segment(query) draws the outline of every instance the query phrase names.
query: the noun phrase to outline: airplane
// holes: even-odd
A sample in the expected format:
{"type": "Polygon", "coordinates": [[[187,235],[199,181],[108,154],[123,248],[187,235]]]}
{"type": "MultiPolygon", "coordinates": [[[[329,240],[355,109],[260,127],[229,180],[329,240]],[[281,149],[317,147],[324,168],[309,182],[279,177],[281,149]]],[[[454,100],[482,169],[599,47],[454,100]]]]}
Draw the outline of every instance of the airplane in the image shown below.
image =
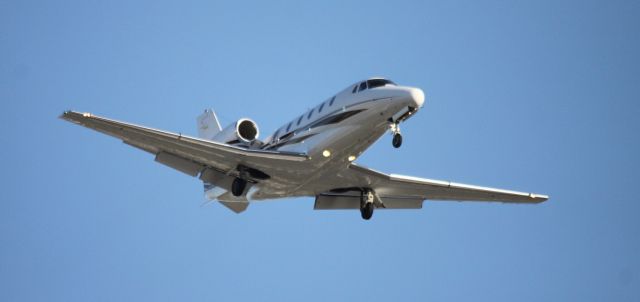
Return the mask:
{"type": "Polygon", "coordinates": [[[398,148],[402,143],[401,124],[414,115],[424,106],[425,98],[423,91],[418,88],[398,85],[389,79],[374,77],[352,84],[315,107],[287,122],[264,140],[259,140],[259,126],[250,118],[241,118],[222,129],[215,111],[208,109],[197,118],[198,138],[109,119],[88,113],[65,111],[60,118],[120,139],[124,143],[155,155],[155,161],[203,181],[205,198],[211,201],[216,200],[234,212],[241,213],[253,202],[292,197],[314,197],[314,210],[360,209],[362,219],[369,220],[375,209],[421,209],[425,200],[464,201],[478,201],[533,204],[546,201],[549,196],[393,174],[386,174],[355,163],[356,159],[387,132],[392,133],[392,146],[398,148]]]}

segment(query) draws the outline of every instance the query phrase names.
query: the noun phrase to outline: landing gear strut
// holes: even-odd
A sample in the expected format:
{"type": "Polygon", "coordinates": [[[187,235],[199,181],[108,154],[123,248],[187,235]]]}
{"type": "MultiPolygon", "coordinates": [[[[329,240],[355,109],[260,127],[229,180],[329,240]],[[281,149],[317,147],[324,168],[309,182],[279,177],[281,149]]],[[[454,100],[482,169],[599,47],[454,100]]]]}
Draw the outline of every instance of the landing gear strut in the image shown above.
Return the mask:
{"type": "Polygon", "coordinates": [[[374,196],[372,191],[370,190],[363,190],[361,193],[361,202],[360,207],[361,215],[364,220],[369,220],[372,216],[375,208],[374,203],[374,196]]]}
{"type": "Polygon", "coordinates": [[[232,186],[231,190],[233,195],[237,197],[242,195],[246,187],[247,183],[247,181],[241,178],[235,178],[232,184],[232,186]]]}
{"type": "Polygon", "coordinates": [[[399,124],[398,123],[394,123],[390,125],[393,135],[392,144],[394,148],[399,148],[402,144],[402,136],[400,132],[399,124]]]}

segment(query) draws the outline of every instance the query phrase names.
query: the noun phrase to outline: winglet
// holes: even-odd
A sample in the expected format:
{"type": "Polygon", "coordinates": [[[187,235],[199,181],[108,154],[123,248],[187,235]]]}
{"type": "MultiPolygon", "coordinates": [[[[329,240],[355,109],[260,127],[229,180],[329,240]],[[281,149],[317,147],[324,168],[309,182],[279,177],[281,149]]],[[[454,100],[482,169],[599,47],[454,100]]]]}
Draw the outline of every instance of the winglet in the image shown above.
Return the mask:
{"type": "Polygon", "coordinates": [[[67,116],[73,112],[74,111],[68,110],[64,111],[61,115],[57,116],[62,119],[67,119],[67,116]]]}
{"type": "Polygon", "coordinates": [[[543,202],[548,200],[550,196],[546,195],[530,193],[529,196],[532,199],[537,203],[543,202]]]}
{"type": "Polygon", "coordinates": [[[80,124],[80,121],[84,118],[90,118],[93,116],[92,114],[87,112],[83,113],[77,112],[70,110],[66,110],[58,117],[64,120],[78,124],[80,124]]]}

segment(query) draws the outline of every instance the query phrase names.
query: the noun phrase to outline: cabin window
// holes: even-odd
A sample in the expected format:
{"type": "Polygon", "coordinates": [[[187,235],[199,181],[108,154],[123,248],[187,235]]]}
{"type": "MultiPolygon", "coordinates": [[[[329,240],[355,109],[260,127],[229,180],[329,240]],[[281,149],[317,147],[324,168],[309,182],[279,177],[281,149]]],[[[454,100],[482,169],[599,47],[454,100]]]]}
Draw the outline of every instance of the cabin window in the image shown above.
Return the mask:
{"type": "Polygon", "coordinates": [[[336,96],[333,96],[333,97],[330,102],[329,105],[330,106],[332,106],[336,98],[336,96]]]}
{"type": "Polygon", "coordinates": [[[359,87],[359,90],[357,91],[362,91],[366,89],[367,89],[367,82],[365,81],[366,82],[362,82],[359,87]]]}
{"type": "Polygon", "coordinates": [[[388,85],[396,86],[397,85],[393,82],[389,80],[385,79],[373,79],[367,81],[368,87],[369,89],[383,86],[388,85]]]}

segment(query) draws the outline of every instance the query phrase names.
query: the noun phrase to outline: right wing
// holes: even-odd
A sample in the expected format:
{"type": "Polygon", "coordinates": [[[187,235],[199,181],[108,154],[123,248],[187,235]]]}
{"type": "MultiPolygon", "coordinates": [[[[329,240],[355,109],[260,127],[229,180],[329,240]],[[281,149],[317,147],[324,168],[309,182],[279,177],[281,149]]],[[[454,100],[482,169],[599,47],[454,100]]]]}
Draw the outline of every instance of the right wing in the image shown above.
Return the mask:
{"type": "MultiPolygon", "coordinates": [[[[381,208],[397,208],[410,209],[421,208],[423,200],[478,201],[512,203],[539,203],[547,200],[548,196],[544,195],[484,187],[437,180],[390,174],[386,174],[354,164],[351,164],[349,168],[339,174],[340,182],[345,188],[370,188],[374,190],[377,196],[377,206],[381,208]]],[[[359,194],[351,190],[333,190],[335,191],[321,194],[316,198],[315,209],[356,209],[360,207],[359,194]]]]}
{"type": "Polygon", "coordinates": [[[125,143],[156,155],[156,161],[183,172],[192,176],[196,176],[205,169],[209,167],[227,173],[235,173],[237,166],[241,165],[262,171],[268,174],[276,167],[284,165],[307,160],[308,158],[305,154],[247,149],[225,144],[182,135],[113,120],[86,113],[67,111],[62,114],[60,118],[120,139],[125,143]]]}

